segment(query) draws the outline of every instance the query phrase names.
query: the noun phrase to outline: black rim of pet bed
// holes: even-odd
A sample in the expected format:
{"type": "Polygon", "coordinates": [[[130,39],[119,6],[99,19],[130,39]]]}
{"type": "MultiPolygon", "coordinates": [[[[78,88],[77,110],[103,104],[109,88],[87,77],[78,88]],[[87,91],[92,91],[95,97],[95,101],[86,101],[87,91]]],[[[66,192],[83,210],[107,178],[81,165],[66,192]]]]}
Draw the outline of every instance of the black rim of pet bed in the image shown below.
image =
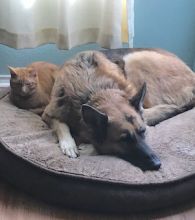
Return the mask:
{"type": "Polygon", "coordinates": [[[192,199],[195,195],[195,179],[193,174],[170,182],[150,184],[138,184],[120,183],[112,181],[106,181],[101,179],[68,173],[60,172],[48,169],[22,156],[15,154],[13,150],[0,138],[1,147],[0,148],[0,175],[7,181],[21,190],[37,198],[62,207],[75,208],[93,211],[111,212],[120,213],[142,212],[171,207],[185,202],[192,199]]]}

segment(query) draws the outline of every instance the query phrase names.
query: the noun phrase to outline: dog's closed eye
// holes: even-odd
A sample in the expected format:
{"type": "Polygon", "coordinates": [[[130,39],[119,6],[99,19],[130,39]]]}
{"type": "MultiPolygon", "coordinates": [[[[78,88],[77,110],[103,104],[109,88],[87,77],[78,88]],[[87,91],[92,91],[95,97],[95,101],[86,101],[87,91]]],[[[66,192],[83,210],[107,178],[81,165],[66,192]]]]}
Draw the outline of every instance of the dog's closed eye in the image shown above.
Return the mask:
{"type": "Polygon", "coordinates": [[[146,130],[146,128],[144,127],[140,127],[137,131],[138,134],[143,136],[145,134],[146,130]]]}
{"type": "Polygon", "coordinates": [[[122,133],[119,139],[119,142],[127,142],[133,140],[133,136],[128,132],[123,132],[125,133],[122,133]]]}
{"type": "Polygon", "coordinates": [[[133,123],[134,117],[132,116],[128,116],[126,115],[125,117],[128,122],[133,123]]]}

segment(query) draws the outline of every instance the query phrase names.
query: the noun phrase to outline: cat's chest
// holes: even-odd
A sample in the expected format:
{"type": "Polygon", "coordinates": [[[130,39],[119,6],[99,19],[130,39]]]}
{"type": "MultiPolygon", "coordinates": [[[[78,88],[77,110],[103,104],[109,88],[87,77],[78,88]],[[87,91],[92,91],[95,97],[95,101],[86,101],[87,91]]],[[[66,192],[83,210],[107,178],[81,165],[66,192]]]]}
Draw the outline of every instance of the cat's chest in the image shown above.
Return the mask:
{"type": "Polygon", "coordinates": [[[44,106],[46,106],[48,103],[48,98],[46,97],[42,98],[41,95],[35,94],[33,96],[29,96],[28,98],[28,96],[24,97],[19,95],[17,95],[11,92],[10,96],[11,100],[17,107],[25,109],[38,108],[44,106]]]}

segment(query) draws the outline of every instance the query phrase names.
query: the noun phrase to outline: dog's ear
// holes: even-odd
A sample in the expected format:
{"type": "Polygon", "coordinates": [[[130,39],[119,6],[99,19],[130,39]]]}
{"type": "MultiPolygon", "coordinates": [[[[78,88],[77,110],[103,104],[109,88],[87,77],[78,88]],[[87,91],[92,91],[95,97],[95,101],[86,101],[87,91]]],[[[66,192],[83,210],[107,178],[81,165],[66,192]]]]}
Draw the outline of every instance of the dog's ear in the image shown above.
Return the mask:
{"type": "Polygon", "coordinates": [[[95,133],[96,134],[94,134],[97,140],[97,141],[101,142],[105,138],[107,129],[108,120],[108,116],[105,114],[101,112],[95,108],[87,104],[83,104],[82,107],[82,114],[84,122],[92,128],[95,133]]]}
{"type": "Polygon", "coordinates": [[[141,111],[143,107],[145,95],[146,95],[146,82],[144,82],[140,89],[132,99],[131,97],[130,104],[136,108],[136,110],[141,111]]]}

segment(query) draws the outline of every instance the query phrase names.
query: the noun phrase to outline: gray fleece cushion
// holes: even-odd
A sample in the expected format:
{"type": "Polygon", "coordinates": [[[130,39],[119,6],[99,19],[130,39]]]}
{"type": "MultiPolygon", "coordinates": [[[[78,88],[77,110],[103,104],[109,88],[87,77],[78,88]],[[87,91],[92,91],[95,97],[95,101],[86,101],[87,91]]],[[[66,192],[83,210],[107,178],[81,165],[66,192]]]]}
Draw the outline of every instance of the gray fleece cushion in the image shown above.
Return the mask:
{"type": "Polygon", "coordinates": [[[40,117],[28,111],[17,108],[11,104],[8,95],[0,99],[0,175],[12,184],[37,197],[59,205],[100,211],[122,212],[130,212],[152,210],[174,205],[193,198],[195,193],[195,109],[190,110],[173,118],[165,121],[154,127],[148,127],[147,132],[147,141],[151,147],[161,159],[162,165],[159,171],[148,171],[144,172],[138,168],[123,160],[115,157],[97,155],[94,150],[86,146],[80,146],[80,157],[73,159],[69,158],[62,153],[58,145],[56,136],[52,130],[42,121],[40,117]]]}

